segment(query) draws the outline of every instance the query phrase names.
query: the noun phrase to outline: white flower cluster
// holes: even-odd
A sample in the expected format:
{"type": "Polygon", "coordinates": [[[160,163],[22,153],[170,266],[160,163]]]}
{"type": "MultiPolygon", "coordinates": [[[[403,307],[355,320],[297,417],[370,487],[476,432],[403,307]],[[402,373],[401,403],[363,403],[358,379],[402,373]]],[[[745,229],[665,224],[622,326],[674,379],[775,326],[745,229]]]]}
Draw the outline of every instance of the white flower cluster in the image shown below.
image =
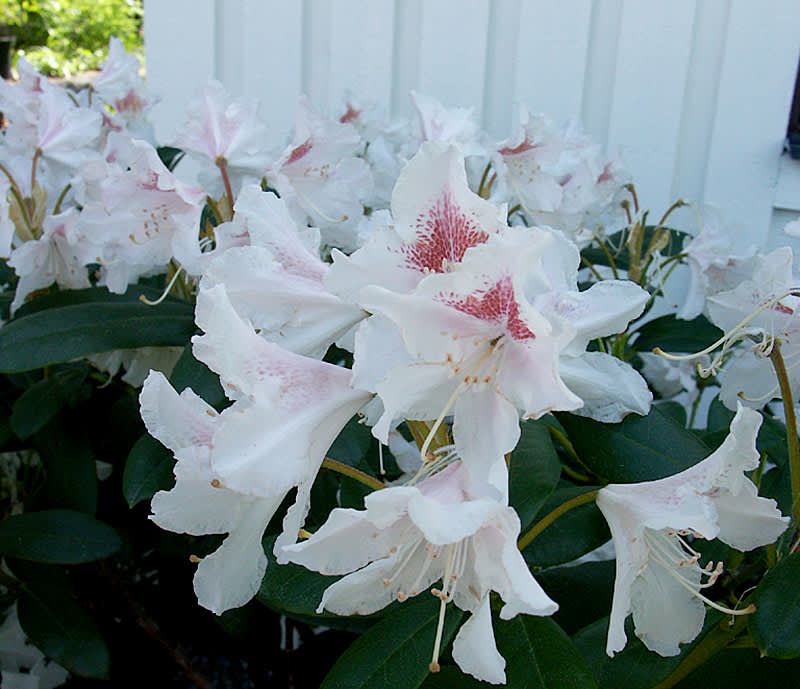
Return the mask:
{"type": "MultiPolygon", "coordinates": [[[[112,40],[110,59],[90,91],[75,97],[51,86],[23,63],[20,84],[0,88],[0,107],[11,121],[0,148],[0,248],[20,277],[13,309],[41,287],[88,287],[92,265],[96,281],[116,292],[171,265],[197,293],[194,356],[218,374],[231,404],[220,413],[189,389],[178,393],[161,373],[151,372],[141,391],[141,413],[149,432],[175,453],[175,487],[154,496],[152,520],[165,529],[192,534],[228,534],[217,551],[199,561],[194,583],[200,604],[218,613],[247,602],[256,594],[268,564],[261,543],[267,524],[290,493],[294,495],[274,550],[278,562],[294,562],[327,574],[346,575],[326,590],[319,607],[341,614],[367,614],[435,587],[442,611],[430,668],[437,669],[445,605],[450,601],[472,615],[455,637],[452,656],[462,669],[487,682],[503,683],[505,662],[494,644],[490,605],[492,590],[505,601],[499,616],[550,615],[558,608],[533,578],[517,547],[521,521],[509,503],[507,457],[520,439],[520,421],[564,410],[609,423],[649,411],[653,395],[633,366],[589,343],[624,332],[646,307],[651,294],[627,279],[605,279],[579,290],[580,250],[616,218],[625,175],[572,125],[562,132],[545,118],[523,112],[519,132],[503,142],[491,142],[465,110],[447,110],[431,99],[414,93],[418,123],[386,123],[351,104],[338,121],[326,119],[301,98],[293,140],[282,151],[270,152],[255,103],[230,97],[216,81],[203,88],[172,143],[200,162],[203,188],[183,183],[165,167],[146,135],[147,96],[137,74],[138,65],[112,40]],[[334,439],[355,414],[361,414],[379,443],[397,442],[397,429],[408,420],[421,433],[416,455],[403,461],[402,480],[367,495],[365,511],[336,508],[316,534],[297,544],[310,507],[311,487],[334,439]],[[352,354],[352,369],[322,360],[333,343],[352,354]]],[[[607,486],[597,499],[615,538],[618,571],[608,648],[611,654],[625,644],[622,624],[629,611],[647,646],[668,655],[699,632],[706,599],[700,592],[719,572],[701,568],[686,535],[721,539],[743,549],[773,541],[786,525],[772,501],[759,497],[743,471],[752,467],[760,416],[742,407],[734,420],[730,437],[716,453],[683,474],[645,484],[607,486]],[[669,605],[677,612],[666,625],[659,611],[669,605]]],[[[716,284],[707,271],[721,268],[697,239],[689,249],[697,285],[716,284]]],[[[726,292],[709,301],[719,323],[725,320],[726,292]]],[[[784,301],[768,312],[773,332],[784,301]]]]}

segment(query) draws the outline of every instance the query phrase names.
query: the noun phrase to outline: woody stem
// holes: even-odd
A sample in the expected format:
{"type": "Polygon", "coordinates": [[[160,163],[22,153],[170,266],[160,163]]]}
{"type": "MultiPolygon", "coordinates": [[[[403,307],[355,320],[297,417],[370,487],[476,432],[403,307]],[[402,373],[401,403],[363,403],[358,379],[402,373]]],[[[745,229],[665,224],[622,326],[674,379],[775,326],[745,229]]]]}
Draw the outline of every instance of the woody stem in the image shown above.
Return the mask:
{"type": "Polygon", "coordinates": [[[773,344],[770,356],[778,381],[782,396],[787,429],[787,445],[789,457],[792,495],[792,515],[796,525],[800,522],[800,442],[798,435],[797,422],[791,388],[784,360],[781,353],[780,343],[776,340],[773,344]]]}

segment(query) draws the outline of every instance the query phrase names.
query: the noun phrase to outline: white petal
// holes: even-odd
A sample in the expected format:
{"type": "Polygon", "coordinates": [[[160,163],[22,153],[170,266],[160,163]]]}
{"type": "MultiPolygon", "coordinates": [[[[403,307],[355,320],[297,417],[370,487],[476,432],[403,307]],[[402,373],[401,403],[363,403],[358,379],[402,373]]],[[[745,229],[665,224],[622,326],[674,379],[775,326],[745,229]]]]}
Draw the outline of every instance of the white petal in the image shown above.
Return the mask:
{"type": "Polygon", "coordinates": [[[264,530],[280,501],[263,501],[253,502],[243,515],[241,521],[215,552],[207,556],[199,563],[194,579],[194,587],[199,604],[219,615],[226,610],[244,605],[257,593],[266,570],[267,562],[261,542],[264,530]]]}
{"type": "Polygon", "coordinates": [[[453,642],[452,655],[461,670],[481,680],[495,684],[502,684],[506,682],[505,669],[506,662],[497,649],[492,626],[490,603],[487,594],[472,614],[470,618],[460,629],[453,642]]]}
{"type": "Polygon", "coordinates": [[[719,539],[740,551],[747,551],[765,544],[773,543],[787,527],[790,518],[783,517],[777,507],[775,500],[757,496],[757,489],[751,481],[745,480],[741,491],[734,495],[720,495],[714,502],[719,514],[720,531],[718,535],[719,539]]]}
{"type": "Polygon", "coordinates": [[[638,372],[629,365],[615,357],[601,352],[586,352],[578,357],[561,357],[559,361],[559,372],[564,382],[570,390],[583,400],[584,405],[573,413],[605,423],[618,423],[629,413],[634,412],[645,416],[649,412],[652,399],[652,395],[645,381],[638,372]]]}
{"type": "MultiPolygon", "coordinates": [[[[681,585],[677,580],[665,567],[651,559],[646,567],[634,581],[631,590],[631,606],[636,634],[649,649],[663,656],[672,656],[680,653],[679,644],[691,641],[698,635],[702,628],[705,615],[705,607],[702,601],[681,585]]],[[[691,572],[685,572],[683,576],[690,576],[691,572]]],[[[697,572],[696,577],[699,582],[700,576],[697,572]]]]}

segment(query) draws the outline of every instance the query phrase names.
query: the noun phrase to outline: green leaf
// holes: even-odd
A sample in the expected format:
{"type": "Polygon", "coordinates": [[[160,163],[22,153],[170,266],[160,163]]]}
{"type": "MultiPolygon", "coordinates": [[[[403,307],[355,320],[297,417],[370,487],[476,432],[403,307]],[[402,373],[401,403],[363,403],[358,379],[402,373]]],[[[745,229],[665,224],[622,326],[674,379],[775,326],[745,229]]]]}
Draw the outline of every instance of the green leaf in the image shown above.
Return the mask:
{"type": "Polygon", "coordinates": [[[45,480],[42,493],[46,507],[52,507],[72,509],[89,514],[95,514],[98,496],[97,473],[94,453],[89,445],[86,426],[72,426],[62,413],[53,419],[34,439],[35,446],[40,455],[45,472],[45,480]]]}
{"type": "Polygon", "coordinates": [[[719,397],[715,397],[712,401],[709,407],[707,422],[707,432],[723,431],[728,432],[735,413],[724,406],[719,397]]]}
{"type": "Polygon", "coordinates": [[[561,465],[550,435],[545,419],[526,421],[522,423],[520,440],[511,454],[509,486],[510,495],[509,500],[519,515],[523,531],[529,527],[558,482],[561,471],[561,465]]]}
{"type": "MultiPolygon", "coordinates": [[[[417,689],[428,676],[435,636],[440,604],[433,596],[426,592],[398,606],[396,610],[374,625],[353,643],[344,653],[326,676],[320,689],[417,689]]],[[[442,640],[443,648],[449,643],[462,619],[464,613],[450,604],[447,609],[442,640]]]]}
{"type": "MultiPolygon", "coordinates": [[[[607,237],[605,241],[618,270],[627,270],[630,265],[628,248],[625,242],[626,237],[625,231],[621,230],[607,237]]],[[[685,240],[690,236],[686,233],[668,227],[670,234],[670,239],[666,247],[660,250],[661,256],[668,257],[681,253],[685,240]]],[[[611,263],[603,250],[597,246],[591,245],[580,253],[594,265],[611,265],[611,263]]],[[[655,225],[646,225],[643,240],[643,249],[646,250],[649,245],[654,233],[655,225]]]]}
{"type": "Polygon", "coordinates": [[[27,584],[18,598],[18,612],[21,628],[38,649],[74,674],[90,678],[108,679],[110,666],[110,655],[102,636],[93,622],[73,599],[69,591],[53,585],[27,584]]]}
{"type": "Polygon", "coordinates": [[[112,295],[106,291],[104,299],[100,299],[94,289],[71,293],[71,298],[88,297],[77,302],[37,311],[8,322],[0,330],[0,372],[24,371],[70,360],[74,358],[111,350],[151,346],[185,345],[195,330],[192,304],[177,300],[166,300],[157,306],[148,306],[138,301],[138,294],[148,291],[141,287],[131,287],[125,295],[112,295]]]}
{"type": "Polygon", "coordinates": [[[172,452],[158,441],[145,432],[134,445],[127,458],[122,480],[122,492],[130,508],[144,500],[149,500],[157,491],[171,489],[175,481],[173,473],[173,469],[175,462],[172,452]]]}
{"type": "Polygon", "coordinates": [[[753,597],[756,610],[749,620],[749,629],[758,647],[764,655],[783,659],[800,657],[800,553],[795,553],[785,557],[763,577],[753,597]]]}
{"type": "Polygon", "coordinates": [[[536,579],[551,599],[559,602],[559,608],[552,618],[568,633],[572,634],[607,615],[611,607],[615,574],[615,560],[608,560],[548,569],[536,574],[536,579]]]}
{"type": "Polygon", "coordinates": [[[685,407],[677,401],[673,401],[660,401],[655,403],[659,410],[671,418],[676,422],[683,427],[686,427],[687,421],[687,416],[685,407]]]}
{"type": "Polygon", "coordinates": [[[190,388],[208,403],[219,411],[231,404],[225,394],[218,375],[210,370],[205,364],[194,358],[191,343],[185,347],[168,380],[179,393],[185,389],[190,388]]]}
{"type": "Polygon", "coordinates": [[[520,615],[511,620],[496,622],[495,633],[498,649],[506,660],[507,686],[516,689],[596,689],[596,684],[588,664],[563,630],[551,618],[520,615]]]}
{"type": "MultiPolygon", "coordinates": [[[[512,620],[495,622],[495,633],[498,649],[506,660],[506,686],[510,689],[593,689],[597,687],[588,665],[572,642],[552,619],[519,615],[512,620]]],[[[476,689],[496,686],[476,679],[461,672],[457,666],[443,667],[440,673],[430,675],[422,685],[422,689],[476,689]]]]}
{"type": "Polygon", "coordinates": [[[89,367],[83,364],[69,367],[54,372],[48,377],[28,388],[14,403],[10,420],[10,427],[18,438],[26,439],[41,429],[65,406],[74,398],[88,375],[89,367]]]}
{"type": "Polygon", "coordinates": [[[109,526],[81,512],[63,509],[54,509],[37,512],[31,512],[9,517],[0,523],[0,553],[8,556],[45,563],[58,564],[75,564],[93,561],[110,556],[120,548],[121,541],[115,530],[109,526]]]}
{"type": "MultiPolygon", "coordinates": [[[[573,508],[560,516],[534,539],[522,552],[527,563],[536,568],[549,567],[571,561],[593,550],[609,540],[611,535],[605,520],[595,502],[593,501],[573,508]]],[[[565,502],[591,490],[597,490],[597,487],[579,487],[563,482],[547,500],[539,514],[544,517],[565,502]]]]}
{"type": "Polygon", "coordinates": [[[656,347],[660,347],[665,353],[693,353],[703,350],[717,341],[723,335],[722,331],[711,323],[704,315],[689,321],[678,319],[673,313],[653,319],[637,329],[638,336],[633,345],[636,350],[642,352],[652,351],[656,347]]]}
{"type": "Polygon", "coordinates": [[[598,476],[610,482],[619,483],[639,482],[657,479],[677,473],[694,465],[710,454],[709,448],[692,432],[683,427],[657,407],[653,407],[646,417],[630,414],[619,424],[603,424],[584,417],[562,413],[558,416],[582,462],[598,476]]]}
{"type": "Polygon", "coordinates": [[[787,689],[795,687],[800,676],[800,661],[780,660],[760,657],[757,649],[747,648],[724,649],[681,681],[674,685],[675,689],[693,689],[719,687],[727,689],[787,689]]]}
{"type": "Polygon", "coordinates": [[[156,150],[161,161],[169,171],[173,171],[177,165],[185,155],[184,151],[178,148],[169,146],[159,146],[156,150]]]}

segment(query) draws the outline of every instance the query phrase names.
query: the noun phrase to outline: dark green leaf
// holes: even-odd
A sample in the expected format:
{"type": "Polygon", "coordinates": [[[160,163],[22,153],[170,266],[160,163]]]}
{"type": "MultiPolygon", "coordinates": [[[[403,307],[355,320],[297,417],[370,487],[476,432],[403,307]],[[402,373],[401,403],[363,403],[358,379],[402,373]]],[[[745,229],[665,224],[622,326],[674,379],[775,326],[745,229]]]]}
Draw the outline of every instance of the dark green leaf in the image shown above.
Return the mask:
{"type": "Polygon", "coordinates": [[[65,406],[74,398],[88,375],[88,365],[76,365],[53,372],[48,378],[43,379],[26,390],[15,402],[10,419],[10,427],[18,438],[26,439],[41,429],[65,406]]]}
{"type": "MultiPolygon", "coordinates": [[[[623,231],[619,231],[606,238],[606,244],[618,270],[627,270],[630,265],[628,248],[625,242],[626,236],[623,231]]],[[[665,257],[676,255],[682,250],[684,243],[689,235],[683,232],[669,228],[670,238],[666,246],[660,250],[660,254],[665,257]]],[[[603,250],[599,247],[592,245],[581,251],[582,256],[595,265],[611,265],[611,263],[603,250]]],[[[653,237],[655,226],[649,224],[645,229],[643,241],[643,250],[647,249],[653,237]]]]}
{"type": "Polygon", "coordinates": [[[159,490],[169,490],[174,484],[173,468],[175,463],[172,452],[166,448],[156,439],[145,433],[140,437],[131,450],[126,461],[122,482],[123,494],[130,507],[150,498],[159,490]]]}
{"type": "Polygon", "coordinates": [[[34,437],[34,444],[40,455],[45,472],[45,480],[42,491],[46,507],[52,507],[72,509],[91,514],[95,513],[98,495],[96,462],[94,455],[89,445],[85,426],[70,425],[69,420],[60,415],[55,418],[40,432],[34,437]]]}
{"type": "Polygon", "coordinates": [[[686,427],[687,421],[687,416],[685,407],[677,401],[662,401],[655,403],[659,410],[683,427],[686,427]]]}
{"type": "Polygon", "coordinates": [[[637,329],[638,336],[633,345],[637,351],[644,352],[652,351],[656,347],[660,347],[665,353],[692,353],[700,351],[708,347],[718,340],[723,334],[721,330],[712,324],[702,315],[690,321],[680,320],[673,313],[650,320],[637,329]]]}
{"type": "Polygon", "coordinates": [[[559,604],[559,609],[552,618],[569,634],[574,633],[608,614],[611,606],[615,573],[615,560],[609,560],[564,567],[557,567],[545,570],[536,575],[536,580],[550,597],[559,604]]]}
{"type": "Polygon", "coordinates": [[[115,530],[106,524],[78,511],[55,509],[12,516],[0,522],[0,553],[13,557],[45,563],[60,564],[78,564],[108,557],[119,549],[121,542],[115,530]]]}
{"type": "Polygon", "coordinates": [[[603,424],[584,417],[561,413],[558,416],[582,462],[598,476],[610,482],[625,483],[653,480],[677,473],[694,465],[710,454],[709,448],[693,433],[680,425],[657,407],[653,407],[646,417],[630,414],[619,424],[603,424]]]}
{"type": "Polygon", "coordinates": [[[719,397],[715,397],[712,401],[709,407],[707,423],[707,429],[709,432],[722,431],[728,432],[735,413],[724,406],[719,397]]]}
{"type": "Polygon", "coordinates": [[[76,675],[107,680],[110,666],[109,652],[99,631],[83,610],[72,598],[70,592],[51,584],[26,585],[18,600],[18,612],[20,624],[25,633],[42,652],[76,675]]]}
{"type": "Polygon", "coordinates": [[[169,146],[159,146],[156,150],[160,159],[169,171],[173,171],[176,166],[185,155],[184,151],[178,148],[169,146]]]}
{"type": "Polygon", "coordinates": [[[354,416],[345,426],[334,441],[326,455],[335,460],[353,467],[364,468],[358,466],[370,451],[372,447],[377,445],[377,441],[372,435],[369,427],[361,423],[354,416]]]}
{"type": "Polygon", "coordinates": [[[669,676],[681,662],[681,656],[664,657],[648,650],[634,634],[629,619],[626,629],[628,640],[626,647],[611,659],[605,652],[608,627],[608,617],[604,617],[581,630],[574,638],[575,643],[589,663],[601,689],[650,689],[663,679],[669,676]]]}
{"type": "Polygon", "coordinates": [[[760,658],[758,650],[750,648],[724,649],[711,658],[679,683],[674,685],[674,689],[693,689],[719,687],[727,689],[788,689],[796,686],[800,675],[800,660],[779,660],[768,658],[760,658]]]}
{"type": "Polygon", "coordinates": [[[0,331],[0,371],[9,372],[28,370],[110,350],[152,346],[184,345],[195,331],[192,305],[178,300],[168,300],[156,306],[148,306],[131,297],[139,294],[144,288],[131,287],[123,296],[106,294],[107,298],[101,301],[92,290],[83,290],[79,294],[92,292],[92,297],[81,302],[50,308],[17,318],[5,324],[0,331]]]}
{"type": "MultiPolygon", "coordinates": [[[[417,689],[428,676],[440,605],[429,593],[423,593],[399,606],[395,611],[373,626],[351,645],[332,668],[321,685],[322,689],[417,689]]],[[[463,613],[452,605],[447,609],[442,640],[442,648],[449,643],[462,619],[463,613]]]]}
{"type": "Polygon", "coordinates": [[[528,528],[557,484],[561,471],[561,465],[551,439],[545,419],[529,420],[522,423],[520,440],[511,455],[510,468],[510,502],[519,515],[523,531],[528,528]]]}
{"type": "Polygon", "coordinates": [[[512,620],[496,622],[495,632],[498,649],[506,660],[507,686],[517,689],[597,689],[589,666],[564,631],[551,618],[519,615],[512,620]]]}
{"type": "MultiPolygon", "coordinates": [[[[571,561],[593,550],[609,540],[611,536],[607,524],[596,504],[592,501],[574,508],[563,514],[538,535],[522,552],[528,564],[534,567],[547,567],[571,561]]],[[[596,490],[598,487],[579,487],[564,483],[548,499],[540,512],[542,518],[568,500],[591,490],[596,490]]]]}
{"type": "Polygon", "coordinates": [[[757,610],[749,619],[749,629],[762,653],[773,658],[794,658],[800,656],[800,552],[785,557],[765,575],[752,598],[757,610]]]}
{"type": "Polygon", "coordinates": [[[187,345],[169,377],[170,382],[179,393],[189,387],[198,395],[217,410],[221,410],[231,403],[226,396],[220,383],[218,375],[210,370],[204,363],[197,360],[193,355],[192,346],[187,345]]]}
{"type": "Polygon", "coordinates": [[[762,426],[759,431],[757,442],[757,448],[759,452],[765,452],[774,463],[780,467],[788,467],[789,462],[786,427],[784,423],[777,419],[762,414],[763,418],[762,426]]]}

